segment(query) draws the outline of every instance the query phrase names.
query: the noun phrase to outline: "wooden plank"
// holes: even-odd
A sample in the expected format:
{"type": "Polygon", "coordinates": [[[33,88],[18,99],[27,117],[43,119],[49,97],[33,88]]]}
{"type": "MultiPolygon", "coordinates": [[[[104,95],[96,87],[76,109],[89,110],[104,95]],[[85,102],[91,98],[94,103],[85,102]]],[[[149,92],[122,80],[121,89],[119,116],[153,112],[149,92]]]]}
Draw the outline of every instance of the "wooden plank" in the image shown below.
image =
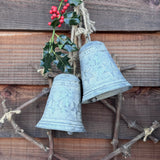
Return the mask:
{"type": "MultiPolygon", "coordinates": [[[[36,146],[25,140],[21,138],[0,138],[0,160],[47,160],[47,156],[49,156],[44,151],[40,149],[36,146]]],[[[49,145],[46,143],[48,143],[47,139],[36,139],[46,145],[49,145]]]]}
{"type": "MultiPolygon", "coordinates": [[[[70,160],[98,160],[104,157],[104,155],[109,154],[112,150],[111,142],[110,140],[98,139],[63,139],[65,138],[57,139],[58,138],[54,139],[54,144],[55,153],[57,153],[64,156],[70,160]]],[[[0,160],[32,160],[47,160],[47,153],[46,153],[30,143],[23,139],[19,138],[1,138],[0,141],[0,160]]],[[[151,160],[149,159],[155,160],[159,160],[160,158],[159,152],[160,148],[160,144],[153,144],[153,143],[149,141],[145,143],[141,141],[140,141],[134,145],[133,146],[131,150],[131,156],[128,160],[151,160]]],[[[48,145],[48,140],[46,139],[37,139],[40,141],[44,144],[48,145]]],[[[121,144],[123,144],[127,142],[126,140],[121,140],[121,144]]],[[[121,155],[118,159],[122,159],[121,155]]]]}
{"type": "MultiPolygon", "coordinates": [[[[138,123],[145,127],[149,127],[154,120],[159,120],[160,110],[159,111],[160,97],[160,88],[153,88],[145,87],[143,88],[139,87],[135,87],[124,94],[123,108],[122,112],[126,115],[132,120],[137,120],[138,123]]],[[[90,104],[82,105],[82,119],[87,132],[83,133],[74,133],[71,137],[65,133],[67,132],[55,131],[55,137],[63,138],[61,137],[70,138],[94,138],[111,139],[113,130],[114,122],[114,116],[111,111],[99,102],[90,104]]],[[[23,128],[25,132],[34,137],[46,137],[46,130],[35,128],[36,123],[39,121],[43,113],[47,97],[43,97],[38,101],[31,105],[23,111],[21,115],[16,115],[16,122],[23,128]]],[[[0,85],[0,95],[7,95],[7,106],[10,108],[14,108],[16,107],[37,95],[42,89],[45,86],[16,86],[0,85]]],[[[128,128],[126,124],[121,120],[119,139],[130,139],[136,136],[138,132],[128,128]]],[[[0,129],[0,137],[17,137],[14,132],[10,124],[5,124],[4,128],[0,129]]],[[[115,96],[111,99],[110,97],[109,102],[115,106],[115,96]]],[[[160,139],[160,131],[159,128],[154,134],[160,139]]],[[[2,109],[0,104],[0,118],[2,115],[2,109]]]]}
{"type": "MultiPolygon", "coordinates": [[[[116,55],[120,66],[126,66],[132,64],[136,64],[136,68],[133,70],[129,70],[124,73],[125,78],[134,86],[160,86],[160,71],[159,67],[160,53],[160,33],[124,33],[126,34],[118,33],[113,34],[109,33],[98,33],[92,35],[92,40],[98,40],[104,42],[110,53],[116,55]]],[[[0,32],[0,68],[0,84],[18,84],[37,85],[41,85],[48,84],[48,82],[42,78],[42,76],[32,67],[35,66],[39,67],[42,56],[42,51],[45,43],[50,40],[51,33],[45,32],[0,32]]],[[[56,68],[55,70],[56,74],[57,72],[56,68]]]]}
{"type": "MultiPolygon", "coordinates": [[[[34,137],[46,137],[46,130],[39,129],[35,127],[35,126],[41,117],[41,115],[43,112],[47,97],[48,96],[45,96],[43,97],[34,103],[30,105],[22,111],[21,115],[16,115],[15,118],[16,121],[19,126],[24,129],[25,132],[34,137]]],[[[7,100],[6,103],[8,108],[16,109],[18,106],[24,103],[37,95],[41,92],[44,87],[48,87],[46,86],[19,86],[13,85],[9,86],[5,85],[6,86],[0,86],[0,91],[1,95],[6,96],[7,96],[7,100]]],[[[5,123],[4,127],[1,129],[0,130],[0,137],[19,137],[19,135],[15,134],[15,132],[10,124],[11,123],[5,123]]],[[[3,114],[2,107],[0,104],[0,116],[1,118],[3,114]]]]}
{"type": "MultiPolygon", "coordinates": [[[[55,149],[56,153],[60,154],[67,157],[70,160],[99,160],[103,158],[103,157],[111,152],[112,152],[112,147],[111,142],[110,140],[96,139],[65,139],[61,138],[63,139],[55,139],[55,149]]],[[[156,144],[153,144],[153,143],[149,141],[145,143],[141,141],[140,141],[134,145],[133,146],[131,149],[131,157],[127,158],[130,160],[159,160],[160,158],[159,151],[160,147],[160,143],[156,144]]],[[[123,144],[127,142],[126,140],[122,140],[121,139],[120,144],[123,144]]],[[[123,159],[122,156],[119,156],[118,160],[123,159]]]]}
{"type": "MultiPolygon", "coordinates": [[[[160,18],[159,20],[160,11],[159,7],[160,5],[159,1],[147,0],[136,0],[132,1],[128,0],[118,0],[120,1],[114,0],[110,1],[102,0],[101,1],[97,0],[89,0],[85,2],[87,7],[89,11],[91,19],[95,21],[96,25],[97,31],[159,31],[160,29],[160,18]]],[[[17,30],[52,30],[47,24],[50,20],[49,10],[52,5],[58,5],[58,1],[53,3],[53,1],[33,0],[28,1],[22,0],[1,0],[0,5],[0,17],[1,21],[0,25],[0,29],[17,30]]],[[[64,25],[63,30],[68,29],[64,25]]]]}

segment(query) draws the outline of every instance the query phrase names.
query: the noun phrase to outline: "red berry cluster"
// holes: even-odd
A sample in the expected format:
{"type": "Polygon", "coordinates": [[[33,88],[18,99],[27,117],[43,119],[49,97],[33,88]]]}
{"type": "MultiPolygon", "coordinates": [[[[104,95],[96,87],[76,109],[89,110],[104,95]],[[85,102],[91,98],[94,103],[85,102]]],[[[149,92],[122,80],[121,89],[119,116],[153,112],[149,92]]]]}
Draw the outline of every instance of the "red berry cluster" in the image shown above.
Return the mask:
{"type": "MultiPolygon", "coordinates": [[[[61,15],[60,12],[58,10],[56,6],[52,6],[50,11],[48,12],[53,15],[51,17],[52,20],[56,18],[58,18],[60,23],[58,26],[59,27],[61,27],[62,23],[64,23],[64,16],[63,15],[70,5],[69,3],[66,3],[66,5],[64,5],[62,10],[61,11],[61,15]]],[[[51,24],[51,22],[48,22],[49,27],[51,24]]],[[[68,2],[68,0],[64,0],[64,2],[68,2]]],[[[60,1],[62,0],[58,0],[60,1]]]]}

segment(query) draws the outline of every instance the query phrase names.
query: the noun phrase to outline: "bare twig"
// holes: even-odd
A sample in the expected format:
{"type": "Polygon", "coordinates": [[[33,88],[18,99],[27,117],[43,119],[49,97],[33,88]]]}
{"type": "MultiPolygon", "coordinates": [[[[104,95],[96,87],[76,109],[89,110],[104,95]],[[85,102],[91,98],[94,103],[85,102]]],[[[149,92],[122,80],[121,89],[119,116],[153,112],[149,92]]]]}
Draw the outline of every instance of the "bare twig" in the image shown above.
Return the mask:
{"type": "MultiPolygon", "coordinates": [[[[144,128],[140,126],[140,125],[136,123],[136,121],[129,120],[129,118],[123,114],[121,112],[121,115],[122,119],[126,122],[129,128],[132,128],[140,132],[143,132],[144,128]]],[[[105,100],[101,100],[101,103],[104,104],[104,105],[115,113],[116,113],[116,109],[110,104],[105,100]]],[[[160,141],[158,139],[153,136],[149,136],[149,137],[154,143],[158,143],[160,141]]]]}
{"type": "Polygon", "coordinates": [[[133,69],[137,66],[134,64],[130,65],[124,67],[120,67],[120,71],[122,72],[128,70],[133,69]]]}
{"type": "Polygon", "coordinates": [[[14,110],[21,110],[28,106],[29,105],[33,103],[43,96],[49,93],[50,89],[48,88],[44,88],[41,93],[37,95],[37,96],[30,100],[21,105],[17,108],[14,110]]]}
{"type": "MultiPolygon", "coordinates": [[[[144,130],[143,132],[127,143],[123,145],[119,148],[113,152],[103,158],[102,160],[109,160],[118,155],[121,153],[123,153],[126,157],[129,153],[129,148],[139,140],[145,136],[146,136],[146,132],[144,130]]],[[[147,129],[149,133],[148,135],[150,134],[155,130],[160,127],[160,123],[156,121],[154,122],[153,123],[151,127],[147,129]]]]}
{"type": "Polygon", "coordinates": [[[48,160],[52,160],[53,159],[54,151],[54,143],[53,136],[53,132],[54,131],[50,130],[46,133],[48,134],[49,142],[49,151],[48,160]]]}
{"type": "MultiPolygon", "coordinates": [[[[50,130],[46,133],[48,134],[49,142],[49,149],[48,160],[52,160],[54,155],[54,145],[53,132],[54,131],[50,130]]],[[[51,89],[53,81],[52,78],[48,78],[49,89],[50,88],[51,89]]]]}
{"type": "Polygon", "coordinates": [[[49,148],[45,146],[41,143],[37,141],[33,138],[25,133],[24,130],[19,127],[13,119],[12,117],[10,122],[16,133],[23,137],[24,138],[38,147],[46,152],[48,152],[49,148]]]}
{"type": "Polygon", "coordinates": [[[54,154],[54,158],[55,157],[59,160],[69,160],[65,158],[60,155],[56,154],[54,154]]]}
{"type": "MultiPolygon", "coordinates": [[[[122,106],[122,93],[120,93],[119,95],[118,93],[118,98],[117,107],[116,116],[115,125],[113,139],[111,143],[113,146],[113,150],[114,152],[117,148],[119,142],[118,139],[119,130],[120,120],[120,114],[122,106]]],[[[114,160],[117,160],[117,157],[114,157],[114,160]]]]}
{"type": "MultiPolygon", "coordinates": [[[[120,123],[120,114],[122,106],[122,94],[121,92],[118,96],[117,111],[115,109],[116,114],[115,125],[113,137],[113,139],[111,143],[113,146],[113,151],[115,151],[117,149],[119,141],[118,140],[119,129],[120,123]]],[[[131,65],[124,67],[120,67],[118,62],[117,57],[116,55],[113,55],[113,58],[116,64],[120,69],[121,72],[131,69],[132,69],[136,67],[136,65],[131,65]]],[[[114,160],[117,160],[117,158],[115,155],[114,160]]]]}
{"type": "MultiPolygon", "coordinates": [[[[49,148],[45,146],[41,143],[37,141],[30,136],[25,133],[24,130],[19,127],[13,119],[13,114],[11,114],[9,118],[5,120],[8,120],[11,124],[16,133],[20,135],[24,138],[37,146],[41,149],[42,149],[46,152],[47,152],[49,148]]],[[[0,97],[2,100],[2,106],[4,113],[4,114],[8,112],[8,110],[5,103],[6,102],[5,97],[4,99],[1,95],[0,97]]]]}

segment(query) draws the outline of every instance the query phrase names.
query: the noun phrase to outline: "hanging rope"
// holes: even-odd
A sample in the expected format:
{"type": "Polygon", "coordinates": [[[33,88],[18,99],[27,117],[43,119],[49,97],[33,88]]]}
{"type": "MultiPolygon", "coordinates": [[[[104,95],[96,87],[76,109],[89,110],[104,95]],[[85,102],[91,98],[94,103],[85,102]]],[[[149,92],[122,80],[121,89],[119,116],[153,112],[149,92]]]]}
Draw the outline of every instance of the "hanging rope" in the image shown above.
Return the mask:
{"type": "MultiPolygon", "coordinates": [[[[81,20],[82,20],[79,25],[80,26],[72,26],[71,33],[71,41],[75,43],[78,47],[79,48],[81,48],[82,44],[81,35],[84,35],[85,37],[85,41],[86,39],[85,43],[89,40],[91,40],[90,35],[92,33],[96,30],[94,24],[95,26],[95,22],[90,20],[89,12],[88,11],[85,7],[84,5],[84,1],[82,0],[82,3],[78,6],[74,8],[74,10],[76,13],[81,15],[81,20]],[[84,23],[84,27],[82,27],[83,25],[84,23]]],[[[73,74],[76,75],[76,69],[77,67],[76,62],[78,59],[78,52],[73,52],[75,53],[70,52],[72,53],[69,53],[69,58],[70,58],[69,62],[73,67],[73,74]]]]}
{"type": "Polygon", "coordinates": [[[88,37],[90,41],[90,34],[94,32],[96,29],[94,25],[95,25],[95,22],[90,20],[90,16],[88,10],[85,8],[84,3],[83,1],[79,7],[80,14],[82,15],[84,24],[84,29],[83,27],[79,27],[76,32],[76,36],[78,36],[84,34],[87,39],[88,37]]]}

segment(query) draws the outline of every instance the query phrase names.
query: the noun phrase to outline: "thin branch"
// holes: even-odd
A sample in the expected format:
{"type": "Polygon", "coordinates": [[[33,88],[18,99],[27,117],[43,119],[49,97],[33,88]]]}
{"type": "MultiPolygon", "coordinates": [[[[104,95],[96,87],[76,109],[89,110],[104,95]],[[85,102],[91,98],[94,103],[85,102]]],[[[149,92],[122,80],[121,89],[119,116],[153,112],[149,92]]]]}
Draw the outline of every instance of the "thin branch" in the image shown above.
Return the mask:
{"type": "MultiPolygon", "coordinates": [[[[111,143],[113,146],[113,151],[115,151],[117,149],[119,141],[118,140],[119,129],[120,123],[120,116],[122,105],[122,93],[118,94],[118,96],[117,109],[116,116],[115,125],[113,139],[111,143]]],[[[117,157],[114,157],[114,160],[117,160],[117,157]]]]}
{"type": "Polygon", "coordinates": [[[38,147],[46,152],[48,152],[49,148],[45,146],[41,143],[37,141],[33,138],[25,133],[24,130],[19,127],[13,119],[12,117],[10,122],[16,133],[23,137],[24,138],[38,147]]]}
{"type": "Polygon", "coordinates": [[[131,64],[133,65],[123,66],[125,67],[120,67],[120,71],[122,72],[128,70],[134,69],[136,66],[135,64],[131,64]]]}
{"type": "Polygon", "coordinates": [[[54,157],[58,158],[58,160],[69,160],[65,158],[58,154],[54,154],[54,157]]]}
{"type": "Polygon", "coordinates": [[[48,160],[52,160],[53,159],[54,151],[54,144],[53,135],[53,131],[51,130],[50,129],[47,133],[49,140],[49,151],[48,160]]]}
{"type": "MultiPolygon", "coordinates": [[[[13,114],[11,114],[9,118],[10,119],[7,119],[11,124],[16,133],[20,135],[24,138],[37,146],[41,149],[42,149],[46,152],[47,152],[49,148],[45,146],[41,143],[37,141],[30,136],[25,133],[24,130],[19,127],[13,119],[13,114]]],[[[2,106],[4,114],[8,112],[8,110],[5,103],[6,102],[5,97],[4,99],[1,95],[0,97],[2,100],[2,106]]]]}
{"type": "Polygon", "coordinates": [[[21,105],[17,108],[14,110],[21,110],[28,106],[29,105],[33,103],[39,99],[43,96],[49,93],[50,89],[48,88],[44,88],[40,94],[39,94],[35,97],[21,105]]]}
{"type": "MultiPolygon", "coordinates": [[[[123,114],[121,112],[121,117],[127,124],[129,128],[132,128],[140,132],[143,132],[144,128],[138,124],[137,125],[136,121],[129,120],[129,118],[123,114]]],[[[105,100],[101,100],[102,105],[103,104],[113,112],[116,113],[116,109],[110,104],[105,100]]],[[[158,143],[160,141],[158,139],[153,136],[149,136],[149,137],[154,143],[158,143]]]]}
{"type": "MultiPolygon", "coordinates": [[[[50,130],[46,133],[48,134],[49,142],[49,149],[48,160],[52,160],[54,156],[54,145],[53,132],[54,131],[50,130]]],[[[48,78],[49,89],[50,88],[51,89],[53,81],[53,79],[52,78],[48,78]]]]}
{"type": "MultiPolygon", "coordinates": [[[[123,145],[119,148],[113,152],[103,158],[102,160],[109,160],[118,155],[122,153],[126,156],[129,154],[129,150],[131,146],[137,142],[139,140],[145,136],[146,136],[146,132],[144,130],[143,132],[127,143],[123,145]]],[[[156,121],[155,121],[149,129],[148,127],[148,132],[151,134],[153,131],[160,127],[160,123],[156,121]],[[150,132],[151,130],[152,132],[150,132]]]]}
{"type": "Polygon", "coordinates": [[[49,130],[47,133],[49,140],[49,153],[48,160],[53,160],[51,159],[56,160],[69,160],[57,154],[54,154],[54,145],[53,132],[52,130],[49,130]]]}

